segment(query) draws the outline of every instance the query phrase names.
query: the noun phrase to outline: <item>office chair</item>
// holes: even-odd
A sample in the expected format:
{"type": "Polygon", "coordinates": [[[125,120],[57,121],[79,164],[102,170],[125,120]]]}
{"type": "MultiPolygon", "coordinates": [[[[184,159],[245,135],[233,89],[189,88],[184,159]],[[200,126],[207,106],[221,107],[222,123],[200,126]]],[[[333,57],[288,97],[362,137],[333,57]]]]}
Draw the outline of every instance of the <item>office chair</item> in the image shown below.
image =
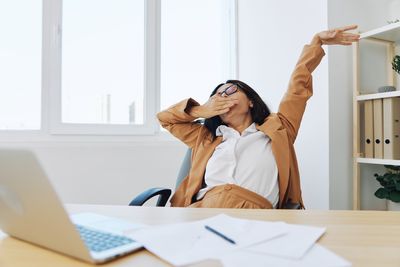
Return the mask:
{"type": "MultiPolygon", "coordinates": [[[[171,195],[172,191],[171,189],[163,188],[150,188],[140,194],[132,200],[129,204],[131,206],[141,206],[147,201],[155,196],[159,196],[157,201],[156,206],[161,207],[165,206],[167,202],[171,195]]],[[[186,152],[181,165],[178,173],[175,188],[176,190],[184,178],[188,175],[191,165],[191,154],[192,150],[189,148],[186,152]]],[[[286,203],[284,209],[300,209],[301,207],[299,203],[286,203]]]]}
{"type": "MultiPolygon", "coordinates": [[[[151,188],[143,192],[134,198],[129,204],[131,206],[141,206],[148,200],[156,196],[159,196],[156,205],[160,207],[165,206],[168,200],[172,193],[171,189],[164,188],[160,188],[151,188]]],[[[189,148],[186,152],[182,162],[178,173],[176,182],[175,189],[177,189],[184,178],[188,175],[191,165],[191,149],[189,148]]]]}
{"type": "MultiPolygon", "coordinates": [[[[131,206],[141,206],[148,200],[156,196],[159,196],[157,201],[156,206],[161,207],[165,206],[172,193],[172,190],[167,188],[160,188],[151,188],[143,192],[133,199],[129,204],[131,206]]],[[[191,153],[192,151],[189,147],[186,152],[179,171],[178,174],[175,186],[175,191],[179,186],[183,180],[188,174],[191,167],[191,153]]],[[[204,120],[200,119],[195,121],[195,122],[200,124],[204,123],[204,120]]]]}

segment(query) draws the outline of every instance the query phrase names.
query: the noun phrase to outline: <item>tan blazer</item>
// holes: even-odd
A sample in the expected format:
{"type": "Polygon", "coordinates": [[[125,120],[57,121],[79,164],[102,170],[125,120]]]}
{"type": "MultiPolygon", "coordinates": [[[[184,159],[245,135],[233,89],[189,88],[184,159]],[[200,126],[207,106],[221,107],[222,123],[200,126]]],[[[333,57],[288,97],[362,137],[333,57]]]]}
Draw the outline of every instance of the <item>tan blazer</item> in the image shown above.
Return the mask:
{"type": "MultiPolygon", "coordinates": [[[[313,95],[312,80],[311,74],[318,65],[325,54],[323,49],[318,45],[306,45],[303,50],[299,60],[291,77],[288,89],[281,102],[277,113],[271,113],[264,121],[261,125],[256,125],[257,129],[263,132],[271,139],[272,151],[275,157],[278,169],[279,189],[279,208],[284,207],[287,202],[294,203],[299,203],[304,207],[301,195],[300,178],[296,156],[294,148],[294,144],[300,125],[307,101],[313,95]]],[[[201,188],[204,177],[207,162],[212,155],[215,148],[222,142],[222,137],[217,137],[213,140],[212,135],[205,126],[193,122],[196,118],[185,112],[189,108],[194,105],[200,105],[192,99],[186,99],[157,114],[157,116],[162,126],[192,149],[192,166],[187,177],[182,182],[171,199],[171,206],[184,207],[191,205],[195,200],[195,196],[201,188]]]]}

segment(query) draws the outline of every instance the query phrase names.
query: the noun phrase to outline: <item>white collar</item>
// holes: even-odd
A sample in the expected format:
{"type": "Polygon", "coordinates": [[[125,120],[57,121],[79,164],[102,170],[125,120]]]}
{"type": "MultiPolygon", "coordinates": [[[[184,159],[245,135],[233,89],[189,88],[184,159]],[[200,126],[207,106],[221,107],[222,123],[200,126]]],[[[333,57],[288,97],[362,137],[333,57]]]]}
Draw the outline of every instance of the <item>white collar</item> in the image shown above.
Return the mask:
{"type": "MultiPolygon", "coordinates": [[[[220,125],[216,130],[216,136],[221,136],[225,137],[223,138],[224,140],[228,137],[236,136],[240,136],[239,132],[232,128],[228,126],[224,125],[220,125]]],[[[249,126],[249,127],[244,130],[241,136],[245,136],[247,135],[258,131],[254,122],[249,126]]]]}

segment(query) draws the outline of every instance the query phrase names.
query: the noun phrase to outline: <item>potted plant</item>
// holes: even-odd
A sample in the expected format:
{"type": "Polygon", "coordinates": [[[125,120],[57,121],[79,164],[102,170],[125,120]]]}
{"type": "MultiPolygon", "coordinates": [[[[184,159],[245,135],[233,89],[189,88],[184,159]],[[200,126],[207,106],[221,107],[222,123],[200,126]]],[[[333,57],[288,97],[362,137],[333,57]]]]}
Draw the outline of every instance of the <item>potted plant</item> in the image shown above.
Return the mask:
{"type": "Polygon", "coordinates": [[[381,199],[388,199],[388,210],[400,210],[400,166],[384,165],[387,170],[386,174],[381,175],[375,174],[374,175],[382,187],[375,192],[375,196],[381,199]]]}
{"type": "Polygon", "coordinates": [[[400,57],[399,55],[395,55],[397,56],[394,56],[392,63],[392,67],[394,71],[396,71],[399,75],[400,73],[400,57]]]}

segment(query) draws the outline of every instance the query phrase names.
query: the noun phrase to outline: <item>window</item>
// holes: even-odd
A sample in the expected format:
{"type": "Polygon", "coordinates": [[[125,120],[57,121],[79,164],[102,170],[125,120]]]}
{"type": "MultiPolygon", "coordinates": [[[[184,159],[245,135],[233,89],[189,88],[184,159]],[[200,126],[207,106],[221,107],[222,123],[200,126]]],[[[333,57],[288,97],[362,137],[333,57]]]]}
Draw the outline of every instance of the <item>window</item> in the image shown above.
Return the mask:
{"type": "Polygon", "coordinates": [[[214,88],[219,84],[235,77],[235,59],[234,18],[234,1],[220,0],[169,0],[162,1],[161,24],[161,107],[162,110],[182,99],[192,97],[201,103],[205,102],[214,88]]]}
{"type": "Polygon", "coordinates": [[[155,132],[157,128],[155,116],[156,110],[156,84],[158,74],[156,67],[157,61],[154,56],[158,54],[155,36],[157,32],[157,0],[65,0],[57,1],[58,5],[53,11],[57,14],[53,20],[54,27],[60,29],[54,33],[56,42],[53,47],[54,57],[50,65],[54,66],[54,74],[51,78],[50,99],[51,104],[50,113],[51,118],[50,132],[54,134],[91,134],[114,135],[151,134],[155,132]]]}
{"type": "Polygon", "coordinates": [[[0,51],[0,73],[1,77],[0,82],[0,130],[36,130],[40,129],[41,119],[41,54],[42,37],[42,8],[41,1],[37,0],[14,0],[12,1],[0,1],[0,30],[1,34],[0,51]]]}
{"type": "Polygon", "coordinates": [[[0,43],[0,88],[7,88],[0,91],[0,131],[0,135],[7,138],[14,134],[3,130],[34,130],[38,140],[56,140],[53,135],[152,135],[160,129],[155,115],[157,111],[183,98],[192,97],[203,103],[213,88],[219,83],[235,76],[235,10],[236,0],[45,0],[0,1],[0,29],[3,37],[0,43]]]}
{"type": "Polygon", "coordinates": [[[144,0],[64,0],[63,4],[62,25],[62,72],[61,76],[62,102],[62,123],[109,124],[143,124],[144,80],[144,0]]]}

